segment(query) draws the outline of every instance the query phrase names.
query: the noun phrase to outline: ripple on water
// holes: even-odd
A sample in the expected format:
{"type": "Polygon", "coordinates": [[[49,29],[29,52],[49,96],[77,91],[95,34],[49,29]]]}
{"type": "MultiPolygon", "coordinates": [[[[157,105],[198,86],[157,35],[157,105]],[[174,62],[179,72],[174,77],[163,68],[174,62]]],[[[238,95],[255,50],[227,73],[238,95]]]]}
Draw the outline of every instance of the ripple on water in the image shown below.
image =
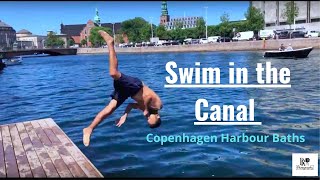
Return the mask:
{"type": "Polygon", "coordinates": [[[115,120],[121,116],[128,102],[124,103],[117,111],[97,127],[92,136],[91,145],[85,148],[82,142],[82,129],[90,123],[98,112],[105,107],[110,99],[110,94],[113,88],[111,79],[108,74],[108,58],[104,55],[86,55],[31,58],[25,59],[23,65],[8,67],[0,74],[0,114],[1,124],[51,117],[55,119],[57,123],[102,173],[107,177],[148,177],[152,176],[163,177],[220,177],[249,176],[256,177],[265,176],[272,177],[291,176],[291,152],[319,152],[319,126],[320,118],[319,105],[320,101],[319,84],[320,73],[319,68],[319,50],[314,50],[309,58],[295,61],[290,60],[268,59],[276,68],[287,67],[291,69],[291,80],[292,88],[286,89],[165,89],[165,63],[173,59],[180,67],[194,67],[195,61],[200,61],[203,66],[218,67],[222,68],[221,83],[227,82],[228,74],[224,73],[230,61],[249,70],[249,82],[254,83],[256,63],[268,61],[262,57],[262,52],[214,52],[192,53],[126,54],[119,54],[119,69],[126,74],[139,77],[159,94],[164,104],[161,114],[163,122],[160,129],[150,129],[145,119],[139,112],[133,110],[126,122],[121,128],[115,127],[115,120]],[[246,104],[250,98],[255,98],[255,120],[263,122],[262,126],[239,127],[233,126],[203,126],[197,127],[192,124],[195,120],[194,104],[198,98],[206,98],[210,104],[246,104]],[[193,143],[167,143],[163,145],[156,143],[148,143],[145,136],[150,133],[161,135],[180,135],[184,133],[191,135],[218,135],[223,134],[237,135],[244,133],[270,136],[274,133],[285,135],[289,133],[301,134],[306,137],[306,142],[302,143],[207,143],[200,145],[193,143]]]}

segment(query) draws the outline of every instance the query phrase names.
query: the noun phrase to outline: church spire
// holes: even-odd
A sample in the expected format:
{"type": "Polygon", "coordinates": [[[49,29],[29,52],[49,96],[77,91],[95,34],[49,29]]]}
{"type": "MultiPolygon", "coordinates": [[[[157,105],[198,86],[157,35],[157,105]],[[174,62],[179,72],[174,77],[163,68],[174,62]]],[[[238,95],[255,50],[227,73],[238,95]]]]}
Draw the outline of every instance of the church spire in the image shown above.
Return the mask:
{"type": "Polygon", "coordinates": [[[162,7],[161,5],[162,13],[163,16],[168,15],[167,4],[167,2],[166,1],[162,1],[162,7]]]}
{"type": "Polygon", "coordinates": [[[96,7],[96,14],[94,18],[94,22],[99,26],[101,26],[101,23],[98,10],[96,7]]]}

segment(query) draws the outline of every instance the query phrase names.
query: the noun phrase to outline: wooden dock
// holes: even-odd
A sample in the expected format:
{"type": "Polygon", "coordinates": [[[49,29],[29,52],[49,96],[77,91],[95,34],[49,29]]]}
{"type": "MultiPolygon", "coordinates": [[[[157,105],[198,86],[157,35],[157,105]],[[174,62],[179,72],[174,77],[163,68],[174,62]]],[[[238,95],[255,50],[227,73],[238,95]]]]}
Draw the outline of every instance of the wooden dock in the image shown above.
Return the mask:
{"type": "Polygon", "coordinates": [[[80,150],[51,118],[43,119],[11,124],[3,125],[0,126],[0,177],[61,177],[103,177],[102,175],[80,150]]]}

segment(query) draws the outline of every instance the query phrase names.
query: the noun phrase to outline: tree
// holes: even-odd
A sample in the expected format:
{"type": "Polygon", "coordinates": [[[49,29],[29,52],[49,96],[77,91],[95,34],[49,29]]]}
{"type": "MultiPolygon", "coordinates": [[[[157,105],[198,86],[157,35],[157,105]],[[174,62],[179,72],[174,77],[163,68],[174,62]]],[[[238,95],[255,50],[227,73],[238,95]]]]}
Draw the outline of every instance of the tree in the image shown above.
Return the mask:
{"type": "Polygon", "coordinates": [[[68,40],[68,46],[72,46],[76,43],[75,42],[72,38],[68,40]]]}
{"type": "Polygon", "coordinates": [[[149,41],[149,39],[150,39],[152,35],[151,34],[151,26],[150,24],[146,24],[141,28],[140,33],[140,41],[149,41]]]}
{"type": "Polygon", "coordinates": [[[254,7],[255,6],[250,6],[252,7],[249,7],[246,13],[245,12],[246,22],[247,28],[252,31],[258,31],[264,28],[264,17],[260,10],[254,7]]]}
{"type": "Polygon", "coordinates": [[[112,36],[112,34],[113,34],[111,29],[107,27],[93,27],[90,31],[89,41],[91,42],[93,47],[98,47],[102,46],[105,42],[104,40],[98,32],[100,30],[102,30],[108,33],[112,36]]]}
{"type": "Polygon", "coordinates": [[[220,16],[220,21],[222,22],[218,25],[219,33],[224,37],[227,36],[225,35],[230,36],[230,34],[232,30],[230,26],[229,25],[229,14],[225,12],[220,16]]]}
{"type": "Polygon", "coordinates": [[[183,22],[177,21],[176,21],[174,25],[175,28],[182,29],[183,27],[183,22]]]}
{"type": "Polygon", "coordinates": [[[80,43],[81,43],[82,46],[87,45],[87,40],[86,39],[82,39],[80,43]]]}
{"type": "Polygon", "coordinates": [[[205,22],[203,18],[201,18],[197,20],[196,24],[196,28],[197,32],[196,36],[200,38],[205,36],[206,27],[205,22]]]}
{"type": "Polygon", "coordinates": [[[160,38],[158,39],[169,39],[169,34],[164,25],[159,25],[156,29],[156,36],[160,38]]]}
{"type": "Polygon", "coordinates": [[[215,26],[211,25],[213,26],[208,26],[208,36],[216,36],[220,34],[219,31],[219,26],[217,25],[215,26]]]}
{"type": "Polygon", "coordinates": [[[294,1],[290,1],[285,4],[285,9],[282,14],[282,17],[285,18],[290,27],[291,30],[291,25],[294,23],[295,19],[298,15],[299,13],[299,9],[295,2],[294,1]]]}
{"type": "Polygon", "coordinates": [[[47,41],[46,39],[45,46],[48,47],[53,48],[62,47],[65,43],[62,39],[57,36],[56,33],[52,32],[50,32],[47,36],[47,41]]]}
{"type": "MultiPolygon", "coordinates": [[[[121,25],[121,32],[126,34],[127,35],[130,42],[140,42],[144,39],[146,38],[147,32],[147,26],[150,33],[151,35],[151,29],[150,25],[147,21],[140,17],[135,17],[137,18],[127,20],[122,22],[121,25]]],[[[150,34],[149,39],[151,36],[150,34]]]]}

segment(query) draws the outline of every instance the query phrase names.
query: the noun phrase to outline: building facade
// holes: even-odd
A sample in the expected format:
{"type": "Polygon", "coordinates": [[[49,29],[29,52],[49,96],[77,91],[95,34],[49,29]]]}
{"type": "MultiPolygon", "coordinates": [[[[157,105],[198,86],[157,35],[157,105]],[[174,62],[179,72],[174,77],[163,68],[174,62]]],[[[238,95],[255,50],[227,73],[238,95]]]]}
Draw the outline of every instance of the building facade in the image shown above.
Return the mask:
{"type": "Polygon", "coordinates": [[[11,49],[13,45],[13,44],[16,40],[16,31],[9,25],[5,23],[0,20],[0,50],[7,49],[11,49]]]}
{"type": "Polygon", "coordinates": [[[182,29],[189,28],[195,28],[197,25],[197,21],[201,19],[203,17],[184,17],[180,18],[171,18],[169,22],[166,23],[166,27],[168,30],[175,29],[175,28],[180,26],[182,29]]]}
{"type": "Polygon", "coordinates": [[[186,17],[170,18],[167,7],[167,2],[165,1],[163,1],[161,7],[160,25],[164,25],[168,31],[176,28],[179,27],[184,28],[182,29],[189,28],[193,28],[197,26],[197,21],[203,17],[186,17]]]}
{"type": "Polygon", "coordinates": [[[47,37],[46,36],[34,35],[29,31],[24,29],[22,29],[16,33],[16,37],[15,48],[18,49],[40,49],[44,48],[44,44],[47,37]]]}
{"type": "Polygon", "coordinates": [[[287,29],[297,29],[314,30],[320,30],[320,13],[319,9],[320,5],[320,1],[294,1],[299,10],[298,15],[295,19],[295,24],[289,25],[286,21],[284,14],[286,7],[286,3],[291,1],[251,1],[250,4],[255,7],[261,10],[264,16],[265,24],[265,29],[272,29],[276,30],[287,29]]]}
{"type": "Polygon", "coordinates": [[[114,31],[115,35],[117,33],[119,33],[121,27],[121,23],[101,23],[101,20],[99,16],[98,10],[96,8],[96,13],[94,19],[94,21],[90,20],[88,20],[86,24],[66,25],[65,25],[61,23],[60,28],[60,33],[63,34],[67,35],[68,38],[72,38],[76,44],[80,45],[82,40],[85,39],[87,43],[87,46],[91,46],[91,42],[89,40],[90,32],[93,27],[99,27],[99,26],[103,27],[107,27],[114,31]]]}

